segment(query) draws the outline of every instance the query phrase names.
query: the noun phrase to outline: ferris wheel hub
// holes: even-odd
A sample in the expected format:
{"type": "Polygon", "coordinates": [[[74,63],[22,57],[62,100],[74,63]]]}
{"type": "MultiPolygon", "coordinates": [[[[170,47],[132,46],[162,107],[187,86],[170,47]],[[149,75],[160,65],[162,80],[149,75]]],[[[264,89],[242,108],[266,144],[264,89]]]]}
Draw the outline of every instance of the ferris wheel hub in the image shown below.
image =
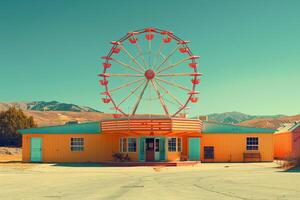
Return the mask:
{"type": "Polygon", "coordinates": [[[147,80],[152,80],[155,76],[155,72],[151,69],[149,69],[145,71],[145,74],[144,74],[147,80]]]}

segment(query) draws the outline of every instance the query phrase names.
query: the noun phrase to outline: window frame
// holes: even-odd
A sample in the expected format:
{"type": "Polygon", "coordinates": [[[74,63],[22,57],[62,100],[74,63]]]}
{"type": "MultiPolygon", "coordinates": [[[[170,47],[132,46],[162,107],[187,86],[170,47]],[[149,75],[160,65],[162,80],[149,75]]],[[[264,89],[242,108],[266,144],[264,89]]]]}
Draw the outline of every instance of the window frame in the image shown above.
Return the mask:
{"type": "Polygon", "coordinates": [[[205,146],[203,147],[204,155],[204,159],[214,159],[214,146],[205,146]],[[210,152],[212,156],[207,157],[207,153],[206,149],[208,149],[208,148],[212,149],[212,152],[210,152]]]}
{"type": "Polygon", "coordinates": [[[120,137],[119,140],[119,152],[122,153],[136,153],[137,151],[137,137],[120,137]],[[129,140],[130,140],[133,139],[135,140],[135,151],[130,150],[129,152],[129,140]]]}
{"type": "Polygon", "coordinates": [[[122,153],[127,153],[127,137],[120,137],[119,140],[119,152],[122,153]]]}
{"type": "Polygon", "coordinates": [[[70,148],[71,152],[83,152],[85,148],[83,147],[85,146],[84,137],[71,137],[70,140],[70,148]]]}
{"type": "Polygon", "coordinates": [[[168,152],[178,152],[182,152],[182,141],[183,141],[181,137],[168,137],[167,139],[168,143],[167,141],[168,147],[168,152]],[[171,140],[174,139],[175,139],[175,144],[173,140],[172,144],[172,150],[170,151],[170,147],[169,142],[170,138],[171,140]],[[175,150],[174,147],[174,143],[175,145],[175,150]],[[180,139],[180,144],[179,142],[180,139]]]}
{"type": "Polygon", "coordinates": [[[135,137],[127,137],[127,153],[136,153],[137,151],[137,138],[135,137]],[[135,142],[135,144],[134,151],[130,150],[129,145],[129,140],[134,140],[135,142]]]}
{"type": "Polygon", "coordinates": [[[246,137],[246,150],[249,151],[258,151],[259,149],[259,137],[253,136],[251,137],[246,137]]]}
{"type": "Polygon", "coordinates": [[[182,138],[181,137],[177,137],[177,152],[182,152],[182,138]],[[179,143],[179,139],[180,141],[180,146],[179,143]]]}
{"type": "Polygon", "coordinates": [[[168,152],[177,152],[177,138],[175,137],[168,137],[168,152]],[[172,141],[174,138],[175,140],[175,144],[174,141],[172,141]],[[171,145],[170,144],[169,140],[170,141],[171,139],[171,145]],[[175,145],[175,150],[174,147],[174,143],[175,145]],[[170,149],[171,148],[173,149],[170,149]]]}

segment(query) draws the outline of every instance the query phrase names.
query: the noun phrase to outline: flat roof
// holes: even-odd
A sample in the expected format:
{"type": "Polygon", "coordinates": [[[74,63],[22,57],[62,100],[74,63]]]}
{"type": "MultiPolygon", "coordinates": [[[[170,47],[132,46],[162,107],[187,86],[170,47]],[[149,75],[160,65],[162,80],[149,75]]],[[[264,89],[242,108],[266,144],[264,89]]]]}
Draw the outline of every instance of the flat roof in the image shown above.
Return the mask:
{"type": "Polygon", "coordinates": [[[87,123],[69,124],[54,126],[50,126],[44,127],[32,128],[19,130],[17,131],[21,134],[98,134],[101,132],[100,123],[101,122],[85,122],[87,123]]]}
{"type": "Polygon", "coordinates": [[[272,134],[277,130],[273,129],[265,128],[261,128],[242,126],[230,124],[225,124],[216,122],[204,121],[203,122],[202,128],[202,132],[203,134],[220,133],[234,133],[238,134],[255,133],[268,133],[272,134]]]}
{"type": "MultiPolygon", "coordinates": [[[[52,126],[33,128],[18,130],[18,133],[23,134],[99,134],[102,132],[101,127],[101,121],[94,122],[90,122],[74,124],[68,124],[64,125],[52,126]]],[[[272,134],[277,130],[266,128],[261,128],[241,126],[236,125],[219,123],[215,122],[203,121],[202,128],[202,134],[223,133],[234,133],[238,134],[249,133],[268,133],[272,134]]],[[[158,119],[164,119],[162,118],[155,118],[158,119]]],[[[126,120],[124,119],[117,119],[120,120],[126,120]]],[[[163,118],[166,119],[168,118],[163,118]]],[[[108,120],[103,120],[106,121],[108,120]]]]}

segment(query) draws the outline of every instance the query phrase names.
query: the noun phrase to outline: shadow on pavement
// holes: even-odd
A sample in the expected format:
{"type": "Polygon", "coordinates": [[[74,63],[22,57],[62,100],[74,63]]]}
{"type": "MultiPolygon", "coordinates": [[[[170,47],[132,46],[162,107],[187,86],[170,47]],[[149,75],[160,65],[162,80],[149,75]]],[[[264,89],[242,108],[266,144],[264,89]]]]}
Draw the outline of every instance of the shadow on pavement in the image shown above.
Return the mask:
{"type": "Polygon", "coordinates": [[[300,167],[293,167],[288,169],[287,169],[281,172],[297,173],[300,173],[300,167]]]}
{"type": "Polygon", "coordinates": [[[104,166],[99,163],[55,163],[51,166],[62,167],[102,167],[104,166]]]}
{"type": "Polygon", "coordinates": [[[7,164],[18,163],[22,163],[22,161],[0,161],[0,164],[7,164]]]}

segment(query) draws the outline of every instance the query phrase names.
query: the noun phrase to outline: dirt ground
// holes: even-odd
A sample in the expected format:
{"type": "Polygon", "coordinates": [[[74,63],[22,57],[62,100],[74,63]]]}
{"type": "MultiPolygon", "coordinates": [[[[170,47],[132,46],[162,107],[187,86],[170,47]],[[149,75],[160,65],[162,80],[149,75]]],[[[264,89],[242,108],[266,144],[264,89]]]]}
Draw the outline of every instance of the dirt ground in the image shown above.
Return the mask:
{"type": "MultiPolygon", "coordinates": [[[[0,162],[0,199],[25,199],[96,199],[94,200],[127,199],[132,200],[137,199],[150,200],[169,199],[221,199],[240,199],[244,200],[257,199],[276,199],[280,200],[291,199],[300,199],[300,170],[294,170],[287,171],[280,169],[276,163],[232,163],[202,164],[192,167],[102,167],[98,164],[31,164],[13,160],[7,161],[0,162]]],[[[0,155],[0,160],[4,158],[0,155]]]]}

